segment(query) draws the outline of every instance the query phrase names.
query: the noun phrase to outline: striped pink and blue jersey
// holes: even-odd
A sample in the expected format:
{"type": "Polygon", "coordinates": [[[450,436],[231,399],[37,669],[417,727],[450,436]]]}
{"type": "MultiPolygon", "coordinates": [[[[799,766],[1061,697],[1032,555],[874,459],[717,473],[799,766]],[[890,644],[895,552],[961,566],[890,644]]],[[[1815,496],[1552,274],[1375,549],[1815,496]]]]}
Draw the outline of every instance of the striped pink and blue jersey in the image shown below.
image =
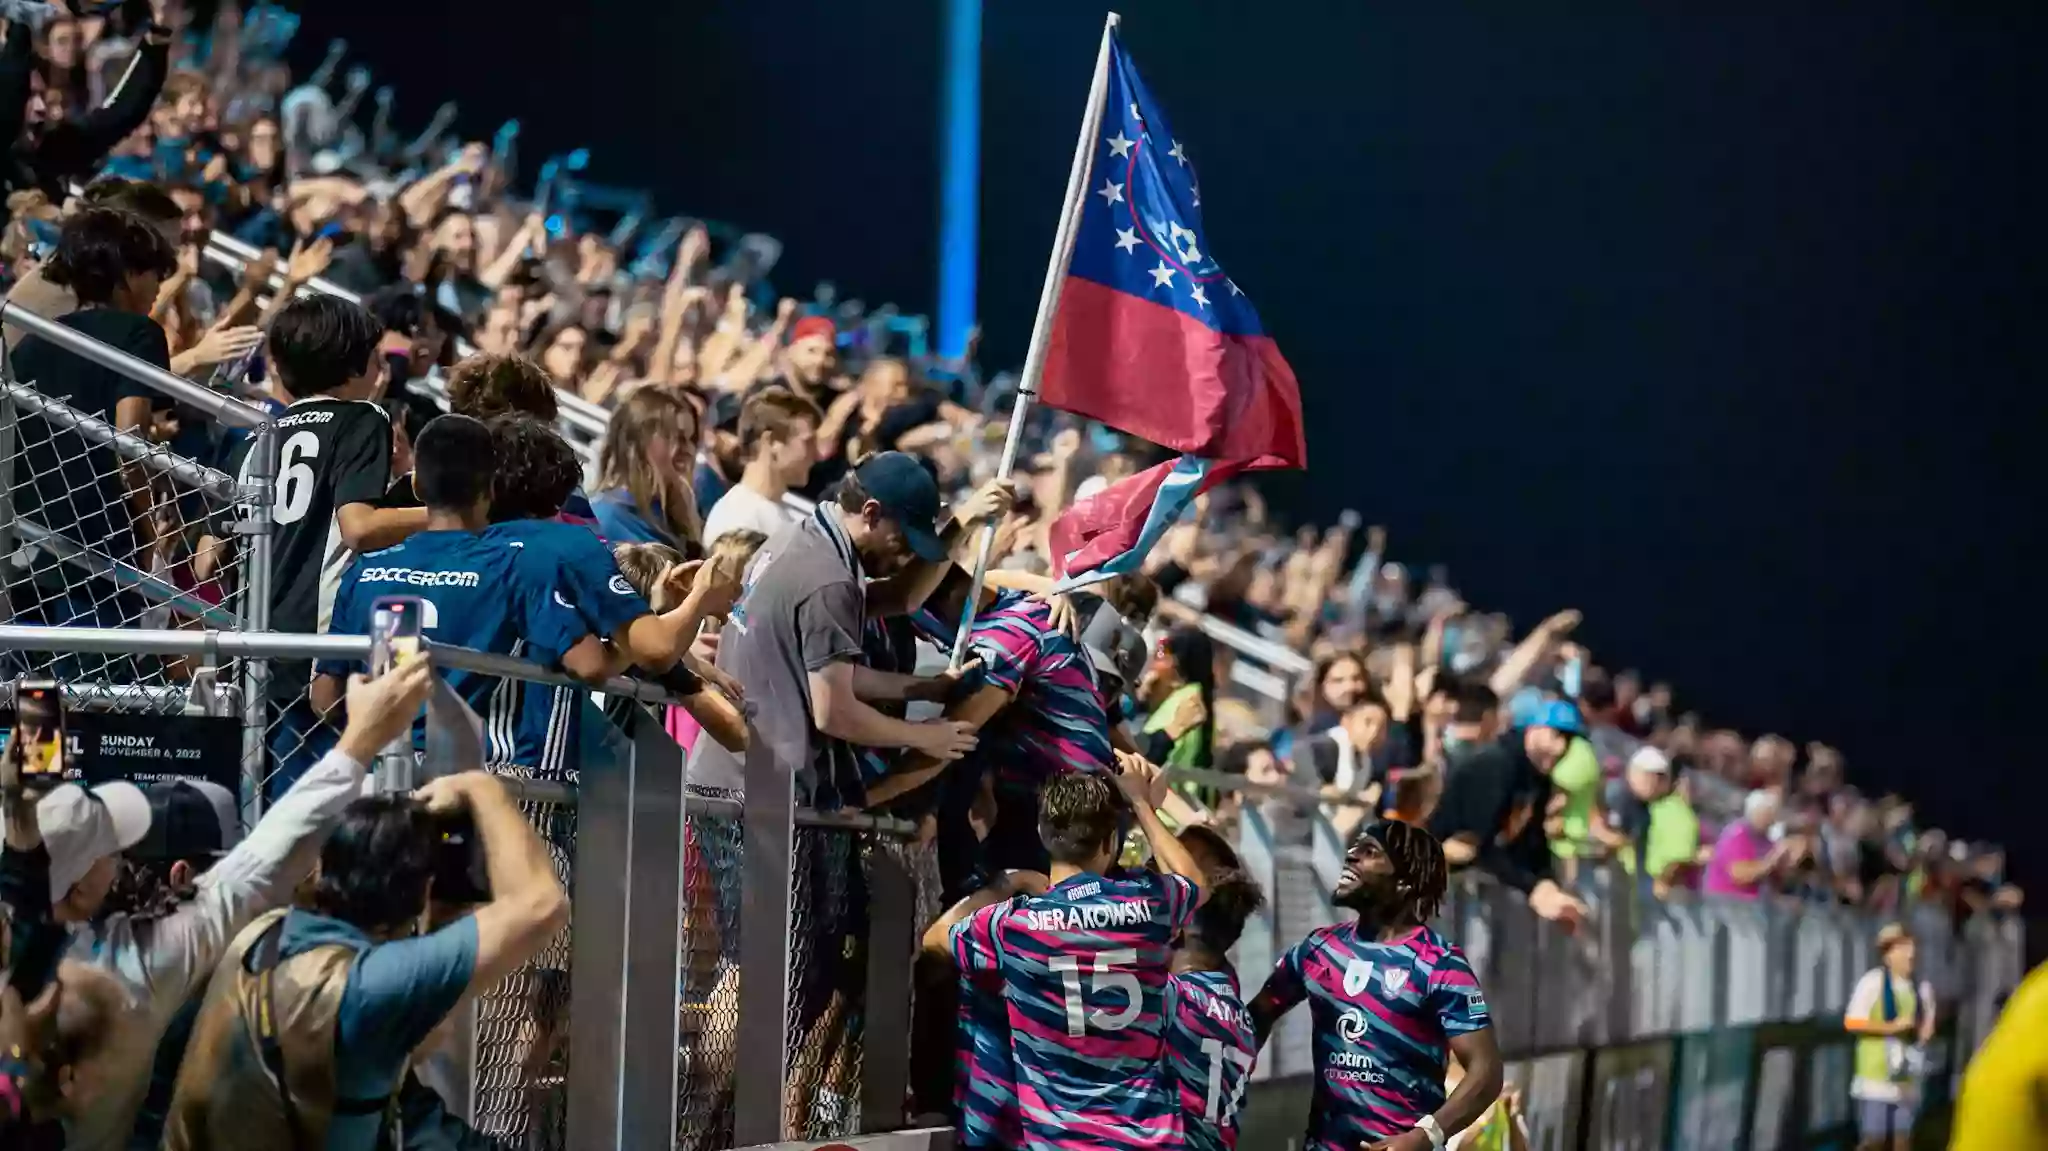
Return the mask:
{"type": "Polygon", "coordinates": [[[1352,922],[1314,930],[1284,956],[1261,994],[1279,1011],[1309,999],[1313,1022],[1316,1079],[1305,1151],[1354,1151],[1359,1145],[1401,1134],[1443,1105],[1449,1038],[1490,1027],[1489,1015],[1478,982],[1462,953],[1431,929],[1421,927],[1390,942],[1378,942],[1352,922]]]}
{"type": "Polygon", "coordinates": [[[1169,979],[1166,995],[1167,1028],[1166,1060],[1183,1118],[1186,1148],[1190,1151],[1231,1151],[1237,1146],[1239,1114],[1259,1046],[1234,973],[1226,969],[1174,973],[1169,979]]]}
{"type": "Polygon", "coordinates": [[[992,971],[962,972],[959,991],[958,1060],[955,1105],[959,1112],[960,1145],[968,1151],[1005,1151],[1018,1145],[1019,1131],[1010,1026],[1001,973],[992,971]]]}
{"type": "Polygon", "coordinates": [[[954,958],[962,971],[999,972],[1005,987],[1022,1151],[1181,1148],[1183,1133],[1177,1098],[1163,1070],[1166,1029],[1165,994],[1173,941],[1193,918],[1199,894],[1186,878],[1141,870],[1118,870],[1107,876],[1082,873],[1053,886],[1044,895],[988,906],[953,928],[954,958]]]}
{"type": "MultiPolygon", "coordinates": [[[[992,608],[978,615],[970,635],[970,653],[981,662],[975,687],[989,683],[1010,692],[1014,701],[983,728],[977,753],[993,771],[996,787],[1015,793],[1035,794],[1048,778],[1076,771],[1105,770],[1112,762],[1109,713],[1085,649],[1069,635],[1052,625],[1049,606],[1020,592],[1001,592],[992,608]]],[[[919,612],[913,620],[926,637],[948,649],[954,641],[954,630],[928,612],[919,612]]]]}

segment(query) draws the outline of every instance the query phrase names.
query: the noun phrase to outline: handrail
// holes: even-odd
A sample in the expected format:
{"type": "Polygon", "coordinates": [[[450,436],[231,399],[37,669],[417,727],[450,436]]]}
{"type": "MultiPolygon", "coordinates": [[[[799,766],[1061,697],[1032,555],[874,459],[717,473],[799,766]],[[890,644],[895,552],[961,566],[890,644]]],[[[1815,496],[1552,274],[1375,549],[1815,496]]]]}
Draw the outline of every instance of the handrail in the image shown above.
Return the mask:
{"type": "Polygon", "coordinates": [[[0,378],[0,386],[11,400],[47,421],[111,449],[124,459],[157,472],[209,496],[231,502],[242,498],[238,483],[226,474],[169,452],[149,440],[120,430],[104,421],[43,395],[33,387],[0,378]]]}
{"type": "Polygon", "coordinates": [[[14,325],[105,368],[190,406],[225,425],[253,429],[269,422],[269,416],[260,409],[183,378],[57,322],[19,308],[10,308],[0,301],[0,322],[14,325]]]}
{"type": "Polygon", "coordinates": [[[47,550],[61,563],[76,569],[88,576],[108,579],[134,591],[159,606],[167,606],[199,619],[230,626],[235,622],[232,613],[189,594],[166,581],[127,562],[108,557],[55,532],[32,520],[17,518],[12,525],[25,543],[47,550]]]}
{"type": "MultiPolygon", "coordinates": [[[[200,656],[215,653],[222,658],[307,659],[367,659],[371,643],[367,636],[123,628],[117,629],[0,625],[0,650],[47,650],[104,654],[138,654],[200,656]]],[[[530,682],[587,689],[592,686],[521,659],[449,645],[427,644],[437,663],[446,667],[530,682]]],[[[598,690],[652,704],[679,704],[676,696],[655,685],[621,677],[608,680],[598,690]]]]}

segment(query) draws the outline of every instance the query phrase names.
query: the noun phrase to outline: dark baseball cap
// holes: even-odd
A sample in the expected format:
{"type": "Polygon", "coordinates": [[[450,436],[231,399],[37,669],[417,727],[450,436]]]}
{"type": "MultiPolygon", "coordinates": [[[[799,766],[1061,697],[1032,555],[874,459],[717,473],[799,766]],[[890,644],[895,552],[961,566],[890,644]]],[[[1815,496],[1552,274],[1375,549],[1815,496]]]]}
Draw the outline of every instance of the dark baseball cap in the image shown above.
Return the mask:
{"type": "Polygon", "coordinates": [[[739,393],[723,390],[711,400],[705,421],[713,430],[726,431],[737,431],[745,398],[739,393]]]}
{"type": "Polygon", "coordinates": [[[152,815],[149,831],[127,854],[137,861],[166,863],[215,857],[231,849],[241,837],[234,795],[215,783],[186,779],[175,779],[149,784],[144,790],[152,815]]]}
{"type": "Polygon", "coordinates": [[[854,477],[861,490],[880,505],[885,513],[902,530],[913,553],[924,562],[939,562],[947,559],[948,551],[934,528],[941,510],[938,483],[918,458],[900,451],[886,451],[868,458],[855,469],[854,477]]]}

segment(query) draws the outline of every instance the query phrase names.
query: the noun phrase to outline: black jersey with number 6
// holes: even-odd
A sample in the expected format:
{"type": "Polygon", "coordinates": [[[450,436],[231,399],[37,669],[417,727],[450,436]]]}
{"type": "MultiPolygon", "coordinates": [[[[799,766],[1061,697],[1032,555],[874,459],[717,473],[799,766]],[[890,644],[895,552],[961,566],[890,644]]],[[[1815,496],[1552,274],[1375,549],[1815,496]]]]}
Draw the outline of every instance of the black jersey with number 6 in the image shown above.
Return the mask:
{"type": "MultiPolygon", "coordinates": [[[[336,510],[353,503],[376,505],[390,483],[391,431],[388,416],[378,404],[362,401],[315,397],[293,403],[273,423],[278,453],[272,512],[273,521],[271,629],[290,633],[326,632],[338,584],[354,555],[342,541],[336,510]]],[[[240,473],[246,480],[249,461],[243,460],[240,473]]]]}

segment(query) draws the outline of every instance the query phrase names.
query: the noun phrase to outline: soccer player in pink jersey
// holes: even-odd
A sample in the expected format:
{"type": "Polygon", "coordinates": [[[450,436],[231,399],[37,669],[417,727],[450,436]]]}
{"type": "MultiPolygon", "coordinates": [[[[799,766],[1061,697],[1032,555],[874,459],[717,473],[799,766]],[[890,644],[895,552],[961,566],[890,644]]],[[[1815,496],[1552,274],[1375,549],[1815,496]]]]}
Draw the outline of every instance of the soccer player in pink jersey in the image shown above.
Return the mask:
{"type": "Polygon", "coordinates": [[[1237,1146],[1238,1116],[1260,1047],[1227,953],[1242,934],[1247,918],[1263,906],[1264,896],[1255,880],[1245,873],[1235,852],[1218,833],[1198,825],[1181,832],[1180,840],[1203,868],[1210,893],[1177,947],[1167,988],[1167,1068],[1178,1096],[1188,1151],[1232,1151],[1237,1146]]]}
{"type": "Polygon", "coordinates": [[[1166,1034],[1165,993],[1175,940],[1193,921],[1206,896],[1202,870],[1185,847],[1164,828],[1153,809],[1157,769],[1136,756],[1119,756],[1120,774],[1077,772],[1047,780],[1041,797],[1040,832],[1052,861],[1048,887],[1040,894],[985,893],[987,904],[951,927],[952,954],[962,973],[998,972],[1008,1017],[1017,1111],[1018,1151],[1133,1151],[1184,1147],[1179,1098],[1164,1067],[1166,1034]],[[1144,831],[1163,871],[1115,867],[1125,834],[1133,824],[1144,831]]]}
{"type": "Polygon", "coordinates": [[[1312,1010],[1316,1077],[1305,1148],[1311,1151],[1442,1151],[1448,1139],[1483,1116],[1503,1088],[1502,1061],[1479,984],[1460,950],[1427,926],[1448,888],[1442,845],[1420,827],[1378,820],[1362,829],[1353,842],[1333,898],[1338,905],[1358,912],[1357,920],[1313,931],[1285,955],[1249,1007],[1261,1043],[1284,1013],[1307,998],[1312,1010]],[[1455,1053],[1467,1074],[1447,1097],[1444,1087],[1448,1053],[1455,1053]]]}

